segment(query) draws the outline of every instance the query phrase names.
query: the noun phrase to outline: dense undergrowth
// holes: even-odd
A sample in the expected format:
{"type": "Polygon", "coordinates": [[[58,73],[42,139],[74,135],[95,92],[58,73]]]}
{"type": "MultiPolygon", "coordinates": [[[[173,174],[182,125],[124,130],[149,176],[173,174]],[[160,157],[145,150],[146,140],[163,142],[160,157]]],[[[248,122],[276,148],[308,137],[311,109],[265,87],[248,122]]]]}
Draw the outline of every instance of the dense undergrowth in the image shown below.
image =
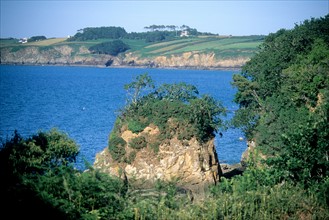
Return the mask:
{"type": "Polygon", "coordinates": [[[82,172],[75,169],[70,162],[74,157],[78,148],[66,134],[56,130],[42,132],[30,138],[24,139],[17,132],[0,150],[1,168],[1,213],[15,219],[22,218],[45,219],[328,219],[328,190],[329,182],[328,178],[322,183],[307,190],[301,184],[290,181],[282,181],[281,175],[275,169],[261,168],[255,165],[259,159],[255,159],[256,155],[251,159],[247,170],[240,176],[236,176],[231,179],[222,178],[220,184],[210,187],[203,200],[194,200],[193,196],[176,187],[175,182],[167,183],[159,181],[153,190],[144,191],[133,187],[128,182],[98,171],[91,167],[86,171],[82,172]],[[61,143],[62,149],[54,150],[57,143],[61,143]],[[25,155],[40,155],[35,157],[29,157],[25,155]],[[71,151],[67,152],[67,146],[70,146],[71,151]],[[46,154],[52,157],[40,157],[46,154]]]}

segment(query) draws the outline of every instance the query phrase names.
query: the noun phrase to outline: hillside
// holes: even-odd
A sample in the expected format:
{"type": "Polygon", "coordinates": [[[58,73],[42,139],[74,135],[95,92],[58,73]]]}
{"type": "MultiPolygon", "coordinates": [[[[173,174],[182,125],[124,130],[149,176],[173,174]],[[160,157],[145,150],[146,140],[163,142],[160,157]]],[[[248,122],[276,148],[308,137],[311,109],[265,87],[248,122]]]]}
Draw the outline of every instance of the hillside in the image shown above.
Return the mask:
{"type": "Polygon", "coordinates": [[[107,54],[102,54],[92,53],[89,49],[93,46],[114,40],[105,38],[93,40],[73,41],[67,38],[54,38],[33,42],[23,43],[19,43],[17,39],[1,39],[0,46],[1,53],[0,58],[1,64],[23,64],[78,65],[92,65],[105,66],[105,64],[115,66],[129,66],[181,68],[221,68],[240,67],[248,61],[256,52],[263,40],[263,36],[242,36],[238,37],[230,36],[202,35],[203,36],[175,37],[161,41],[152,42],[148,42],[144,39],[119,39],[123,42],[128,45],[130,49],[115,56],[107,54]]]}

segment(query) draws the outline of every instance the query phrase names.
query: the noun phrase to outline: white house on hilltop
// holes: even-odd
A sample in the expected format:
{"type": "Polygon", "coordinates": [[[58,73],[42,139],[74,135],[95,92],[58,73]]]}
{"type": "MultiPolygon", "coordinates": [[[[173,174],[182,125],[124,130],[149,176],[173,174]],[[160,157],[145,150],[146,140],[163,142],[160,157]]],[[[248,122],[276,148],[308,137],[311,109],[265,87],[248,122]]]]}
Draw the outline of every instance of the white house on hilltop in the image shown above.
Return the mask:
{"type": "Polygon", "coordinates": [[[19,43],[23,43],[21,44],[27,43],[27,40],[29,39],[25,38],[21,38],[19,41],[19,43]]]}
{"type": "Polygon", "coordinates": [[[180,37],[188,37],[189,35],[189,34],[187,30],[183,30],[180,35],[180,37]]]}

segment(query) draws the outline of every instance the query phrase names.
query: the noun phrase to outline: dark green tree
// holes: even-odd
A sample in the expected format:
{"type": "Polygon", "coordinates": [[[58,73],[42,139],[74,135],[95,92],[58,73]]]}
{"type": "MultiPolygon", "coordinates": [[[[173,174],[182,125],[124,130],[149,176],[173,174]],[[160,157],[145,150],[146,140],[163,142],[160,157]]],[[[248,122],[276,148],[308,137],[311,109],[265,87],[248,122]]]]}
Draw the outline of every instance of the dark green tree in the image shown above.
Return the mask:
{"type": "Polygon", "coordinates": [[[137,101],[141,96],[142,95],[144,95],[146,91],[143,90],[153,89],[155,88],[154,83],[151,77],[146,73],[143,74],[139,75],[138,75],[133,82],[132,82],[128,84],[124,85],[124,89],[127,91],[129,96],[131,97],[129,102],[130,102],[134,105],[136,105],[137,101]]]}
{"type": "Polygon", "coordinates": [[[29,37],[28,42],[34,42],[48,39],[44,36],[34,36],[30,38],[29,37]]]}
{"type": "Polygon", "coordinates": [[[328,33],[329,15],[321,18],[308,20],[290,30],[280,30],[266,37],[258,52],[242,69],[241,74],[235,75],[233,79],[233,84],[238,90],[234,99],[241,107],[236,113],[232,123],[243,128],[249,139],[253,139],[263,152],[270,156],[268,161],[270,165],[284,172],[284,177],[301,183],[305,186],[309,186],[317,182],[325,181],[328,175],[329,164],[328,159],[329,140],[328,127],[329,61],[329,42],[328,33]]]}
{"type": "Polygon", "coordinates": [[[100,43],[90,47],[89,50],[90,51],[93,53],[100,54],[107,54],[111,55],[116,56],[120,53],[127,51],[129,49],[130,49],[129,45],[126,44],[120,40],[115,40],[113,41],[100,43]]]}

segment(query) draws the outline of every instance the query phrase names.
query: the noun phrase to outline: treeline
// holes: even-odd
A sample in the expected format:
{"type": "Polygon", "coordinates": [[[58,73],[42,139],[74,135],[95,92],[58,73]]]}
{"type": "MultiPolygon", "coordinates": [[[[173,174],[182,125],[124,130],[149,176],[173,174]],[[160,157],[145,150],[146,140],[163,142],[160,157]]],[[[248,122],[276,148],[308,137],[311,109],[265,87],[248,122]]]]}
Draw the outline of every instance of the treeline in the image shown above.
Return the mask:
{"type": "Polygon", "coordinates": [[[93,53],[100,54],[107,54],[115,56],[117,56],[119,53],[124,52],[129,49],[130,49],[129,45],[126,44],[120,40],[115,40],[113,41],[100,43],[90,47],[89,50],[90,51],[93,53]]]}
{"type": "Polygon", "coordinates": [[[182,31],[187,31],[190,36],[206,35],[213,35],[210,33],[202,33],[197,31],[197,29],[184,25],[180,27],[173,25],[151,25],[144,28],[148,30],[147,32],[135,32],[127,33],[125,29],[121,27],[112,27],[114,26],[106,27],[90,27],[78,30],[78,33],[67,40],[72,41],[82,41],[102,39],[143,39],[147,42],[154,42],[166,40],[171,39],[180,35],[182,31]]]}
{"type": "Polygon", "coordinates": [[[68,41],[81,41],[94,40],[107,38],[110,39],[118,39],[123,38],[128,34],[123,27],[114,27],[110,26],[112,27],[89,27],[78,30],[78,33],[68,39],[68,41]]]}
{"type": "Polygon", "coordinates": [[[278,171],[281,180],[290,180],[307,188],[313,188],[318,191],[320,187],[326,188],[327,205],[329,202],[329,95],[329,15],[322,18],[307,20],[290,30],[281,30],[267,36],[259,51],[243,68],[241,74],[235,75],[233,84],[238,90],[234,100],[241,106],[234,116],[234,124],[242,128],[249,139],[255,142],[258,149],[267,156],[266,162],[268,166],[278,171]]]}
{"type": "Polygon", "coordinates": [[[209,33],[201,33],[197,31],[197,30],[186,25],[181,26],[179,30],[175,30],[179,27],[172,25],[153,25],[144,28],[150,31],[137,33],[135,32],[127,33],[124,28],[120,27],[90,27],[79,30],[76,34],[68,39],[68,41],[82,41],[102,39],[110,39],[113,41],[104,42],[93,46],[88,49],[93,53],[116,55],[129,49],[130,49],[130,46],[124,43],[121,39],[141,39],[148,43],[153,42],[159,42],[167,40],[171,40],[175,38],[180,35],[181,31],[188,31],[189,36],[196,36],[204,34],[211,34],[209,33]]]}
{"type": "Polygon", "coordinates": [[[30,39],[29,37],[27,41],[30,42],[34,42],[48,39],[44,36],[32,36],[30,39]]]}

